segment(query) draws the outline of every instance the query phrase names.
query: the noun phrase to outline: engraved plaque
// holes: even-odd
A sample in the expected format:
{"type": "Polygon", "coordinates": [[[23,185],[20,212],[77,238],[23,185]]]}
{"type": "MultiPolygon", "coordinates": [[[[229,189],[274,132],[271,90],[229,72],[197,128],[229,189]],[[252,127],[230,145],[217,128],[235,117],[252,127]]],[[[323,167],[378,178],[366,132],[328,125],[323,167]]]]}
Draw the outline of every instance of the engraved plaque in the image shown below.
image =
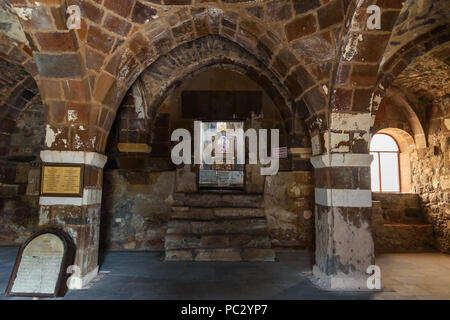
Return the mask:
{"type": "Polygon", "coordinates": [[[64,244],[55,234],[43,234],[31,241],[24,250],[22,254],[22,258],[17,273],[11,293],[35,293],[52,294],[55,290],[64,253],[64,244]]]}
{"type": "Polygon", "coordinates": [[[31,237],[20,249],[6,292],[7,295],[14,296],[39,296],[52,297],[64,295],[67,290],[65,281],[68,277],[65,271],[69,265],[73,264],[75,249],[71,240],[66,234],[62,235],[61,231],[57,230],[53,233],[42,231],[31,237]]]}
{"type": "Polygon", "coordinates": [[[82,190],[82,166],[72,166],[50,165],[44,165],[42,168],[42,184],[41,193],[42,195],[71,196],[81,196],[82,190]]]}

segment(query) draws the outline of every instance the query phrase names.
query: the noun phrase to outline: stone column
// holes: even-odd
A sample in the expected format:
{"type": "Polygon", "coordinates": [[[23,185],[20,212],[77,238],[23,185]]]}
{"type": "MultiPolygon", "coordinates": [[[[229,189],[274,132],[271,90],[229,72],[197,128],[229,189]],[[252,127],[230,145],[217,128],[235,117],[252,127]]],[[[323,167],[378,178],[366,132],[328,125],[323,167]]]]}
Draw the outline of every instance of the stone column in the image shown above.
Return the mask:
{"type": "Polygon", "coordinates": [[[44,165],[47,163],[54,164],[80,164],[84,166],[83,188],[82,197],[55,197],[41,196],[39,203],[40,207],[39,214],[39,228],[52,227],[59,227],[66,231],[72,238],[76,246],[76,254],[75,265],[79,267],[80,274],[74,274],[81,278],[78,289],[82,288],[94,278],[98,272],[99,231],[100,223],[102,192],[103,168],[107,160],[106,156],[95,152],[73,151],[41,151],[41,158],[44,165]]]}
{"type": "Polygon", "coordinates": [[[311,157],[311,161],[315,169],[315,212],[316,260],[313,269],[314,280],[317,285],[327,290],[367,290],[367,280],[369,276],[366,271],[369,266],[374,264],[374,247],[371,229],[371,214],[372,198],[370,180],[370,165],[372,156],[368,154],[335,153],[311,157]]]}

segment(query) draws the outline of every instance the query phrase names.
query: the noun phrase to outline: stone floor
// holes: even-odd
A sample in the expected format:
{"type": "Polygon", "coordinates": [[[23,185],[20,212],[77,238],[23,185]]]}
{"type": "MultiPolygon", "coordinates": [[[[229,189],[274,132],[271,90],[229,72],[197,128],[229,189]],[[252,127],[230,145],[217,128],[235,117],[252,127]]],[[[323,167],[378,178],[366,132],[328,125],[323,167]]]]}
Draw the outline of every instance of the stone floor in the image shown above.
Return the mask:
{"type": "MultiPolygon", "coordinates": [[[[383,292],[328,292],[320,291],[311,284],[305,274],[311,269],[310,254],[304,251],[277,252],[278,262],[261,262],[257,263],[241,262],[222,263],[214,262],[163,262],[163,253],[153,252],[104,252],[101,257],[101,274],[86,290],[69,291],[64,299],[256,299],[404,299],[450,299],[450,256],[437,253],[415,254],[385,254],[378,256],[377,263],[381,269],[384,288],[383,292]]],[[[0,247],[0,291],[4,292],[17,252],[17,247],[0,247]]],[[[7,299],[1,294],[0,299],[7,299]]]]}

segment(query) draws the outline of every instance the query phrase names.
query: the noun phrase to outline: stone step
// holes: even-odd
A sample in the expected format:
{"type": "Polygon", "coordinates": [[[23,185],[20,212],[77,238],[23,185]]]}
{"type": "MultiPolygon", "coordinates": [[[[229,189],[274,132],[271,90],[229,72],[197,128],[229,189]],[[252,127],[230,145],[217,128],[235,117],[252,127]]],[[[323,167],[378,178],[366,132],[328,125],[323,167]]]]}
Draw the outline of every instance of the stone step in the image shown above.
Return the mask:
{"type": "Polygon", "coordinates": [[[271,248],[271,243],[269,237],[266,235],[250,235],[246,234],[236,235],[221,234],[211,235],[202,235],[204,236],[196,235],[174,234],[170,234],[165,237],[165,248],[170,250],[175,249],[189,249],[212,248],[226,248],[230,247],[249,248],[271,248]]]}
{"type": "Polygon", "coordinates": [[[267,222],[265,218],[256,218],[254,219],[224,220],[199,221],[185,220],[169,220],[168,225],[167,234],[198,235],[234,234],[264,235],[267,234],[267,222]]]}
{"type": "Polygon", "coordinates": [[[188,249],[166,250],[165,255],[165,260],[168,261],[221,261],[225,262],[248,261],[275,261],[275,253],[273,249],[257,248],[213,248],[211,249],[188,249]]]}
{"type": "Polygon", "coordinates": [[[435,251],[435,243],[433,235],[433,229],[431,224],[392,223],[390,224],[385,224],[380,228],[374,229],[374,242],[377,244],[375,248],[377,253],[429,252],[435,251]]]}
{"type": "Polygon", "coordinates": [[[172,207],[172,211],[171,218],[178,220],[180,219],[185,220],[213,220],[236,219],[261,218],[265,218],[265,212],[263,208],[232,208],[228,207],[222,208],[212,208],[196,207],[176,206],[172,207]]]}
{"type": "Polygon", "coordinates": [[[223,207],[232,208],[261,208],[263,205],[264,198],[262,194],[224,193],[202,192],[195,192],[191,193],[174,193],[174,206],[196,207],[211,208],[225,208],[223,207]]]}
{"type": "Polygon", "coordinates": [[[420,203],[420,198],[418,194],[410,193],[373,193],[373,203],[377,201],[382,213],[385,223],[393,224],[397,223],[416,224],[424,224],[426,221],[420,203]]]}

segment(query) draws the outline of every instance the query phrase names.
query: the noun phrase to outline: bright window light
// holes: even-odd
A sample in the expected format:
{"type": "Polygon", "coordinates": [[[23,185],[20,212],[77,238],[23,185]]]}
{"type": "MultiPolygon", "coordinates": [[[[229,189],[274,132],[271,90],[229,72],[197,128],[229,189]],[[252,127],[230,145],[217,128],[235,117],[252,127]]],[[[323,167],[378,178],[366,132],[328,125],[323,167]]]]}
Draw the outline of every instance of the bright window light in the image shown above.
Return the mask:
{"type": "Polygon", "coordinates": [[[373,161],[371,165],[371,171],[372,191],[377,192],[400,192],[400,186],[399,155],[399,149],[397,143],[391,136],[384,134],[376,134],[371,141],[370,152],[373,157],[373,161]]]}

